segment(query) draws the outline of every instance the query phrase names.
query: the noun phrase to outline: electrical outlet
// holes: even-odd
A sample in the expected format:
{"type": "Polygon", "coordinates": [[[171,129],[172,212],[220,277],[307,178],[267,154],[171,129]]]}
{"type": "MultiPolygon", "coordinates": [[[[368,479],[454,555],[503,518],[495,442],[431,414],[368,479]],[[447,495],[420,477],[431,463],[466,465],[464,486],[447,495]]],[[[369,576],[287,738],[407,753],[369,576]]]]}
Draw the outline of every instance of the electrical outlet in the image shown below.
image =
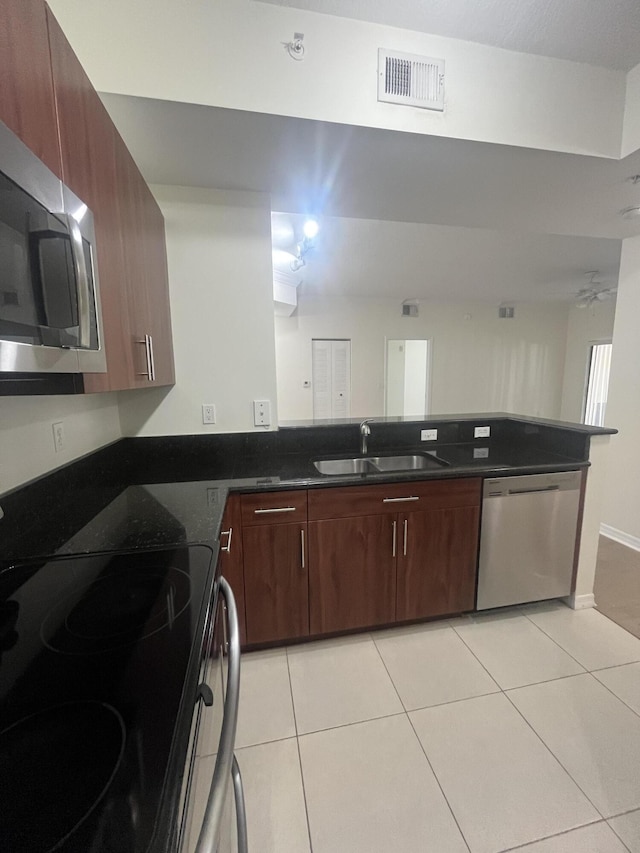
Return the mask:
{"type": "Polygon", "coordinates": [[[473,449],[473,458],[476,459],[485,458],[485,459],[489,457],[489,447],[479,447],[473,449]]]}
{"type": "Polygon", "coordinates": [[[422,429],[421,432],[421,441],[430,441],[437,440],[437,433],[438,433],[437,429],[422,429]]]}
{"type": "Polygon", "coordinates": [[[211,487],[206,489],[207,499],[207,506],[217,506],[219,503],[219,488],[215,487],[211,487]]]}
{"type": "Polygon", "coordinates": [[[52,424],[52,428],[55,452],[59,452],[63,450],[65,445],[64,426],[63,422],[57,422],[52,424]]]}
{"type": "Polygon", "coordinates": [[[490,437],[490,426],[476,426],[474,429],[474,438],[486,438],[490,437]]]}
{"type": "Polygon", "coordinates": [[[215,404],[202,404],[202,420],[203,424],[215,424],[216,420],[215,409],[215,404]]]}
{"type": "Polygon", "coordinates": [[[269,400],[256,400],[253,402],[254,412],[254,426],[269,426],[271,422],[271,405],[269,400]]]}

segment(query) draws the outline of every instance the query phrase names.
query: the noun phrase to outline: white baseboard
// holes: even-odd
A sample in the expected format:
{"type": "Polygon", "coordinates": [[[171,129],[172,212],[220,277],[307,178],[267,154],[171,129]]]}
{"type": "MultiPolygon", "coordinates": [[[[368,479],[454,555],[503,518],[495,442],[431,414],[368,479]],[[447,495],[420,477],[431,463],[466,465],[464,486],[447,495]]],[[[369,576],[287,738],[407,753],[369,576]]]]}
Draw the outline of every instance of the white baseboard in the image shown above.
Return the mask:
{"type": "Polygon", "coordinates": [[[600,528],[600,533],[605,536],[619,543],[638,551],[640,551],[640,538],[633,536],[604,523],[601,523],[600,528]]]}
{"type": "Polygon", "coordinates": [[[595,605],[595,599],[593,593],[587,594],[577,595],[574,593],[564,599],[565,603],[571,608],[575,610],[579,610],[593,608],[595,605]]]}

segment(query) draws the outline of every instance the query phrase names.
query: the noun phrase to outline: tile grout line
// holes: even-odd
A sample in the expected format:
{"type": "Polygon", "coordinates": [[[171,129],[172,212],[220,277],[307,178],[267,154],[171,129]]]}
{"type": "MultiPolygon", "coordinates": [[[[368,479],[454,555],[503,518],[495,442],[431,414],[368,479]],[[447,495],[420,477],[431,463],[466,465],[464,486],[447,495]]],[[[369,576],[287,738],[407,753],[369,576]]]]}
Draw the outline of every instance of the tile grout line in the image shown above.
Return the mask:
{"type": "MultiPolygon", "coordinates": [[[[640,663],[640,656],[634,660],[603,667],[599,667],[591,669],[583,664],[572,654],[565,648],[551,635],[540,626],[521,608],[521,613],[539,630],[553,642],[587,672],[589,673],[603,669],[614,668],[618,666],[623,666],[632,663],[640,663]]],[[[598,613],[614,625],[626,631],[627,630],[618,625],[606,616],[598,611],[594,608],[587,608],[598,613]]],[[[630,636],[636,636],[629,632],[630,636]]],[[[568,611],[572,609],[567,607],[568,611]]],[[[572,611],[576,613],[580,611],[572,611]]]]}
{"type": "MultiPolygon", "coordinates": [[[[505,698],[509,701],[511,705],[558,765],[583,795],[587,801],[595,810],[602,820],[606,821],[606,817],[604,816],[586,793],[581,786],[547,744],[541,736],[512,700],[507,691],[503,691],[505,698]]],[[[597,822],[597,820],[588,821],[584,826],[597,822]]],[[[582,677],[581,673],[571,678],[582,677]]],[[[527,689],[525,688],[514,688],[517,689],[527,689]]],[[[584,674],[590,675],[589,672],[584,674]]]]}
{"type": "MultiPolygon", "coordinates": [[[[416,731],[408,712],[405,707],[404,715],[407,719],[422,752],[447,806],[463,841],[470,852],[471,850],[470,846],[460,826],[456,816],[428,757],[425,749],[416,731]]],[[[399,693],[382,655],[378,647],[374,637],[370,635],[377,652],[398,696],[399,700],[404,708],[404,703],[399,693]]]]}
{"type": "Polygon", "coordinates": [[[285,648],[285,654],[290,690],[292,707],[294,719],[294,723],[296,734],[296,745],[298,756],[301,783],[302,787],[308,838],[309,842],[309,852],[313,853],[313,845],[311,835],[307,797],[301,755],[297,720],[289,662],[288,648],[285,648]]]}
{"type": "MultiPolygon", "coordinates": [[[[503,849],[498,853],[517,853],[517,851],[525,849],[532,844],[537,844],[544,841],[551,840],[565,836],[571,833],[590,826],[594,826],[601,823],[608,826],[607,819],[603,819],[576,827],[551,835],[545,836],[535,840],[534,842],[525,842],[524,844],[513,847],[503,849]]],[[[619,839],[626,851],[630,852],[628,847],[619,839]]],[[[611,826],[609,827],[614,834],[619,838],[611,826]]]]}
{"type": "Polygon", "coordinates": [[[594,672],[587,673],[592,676],[596,682],[598,684],[603,687],[616,699],[620,702],[637,716],[640,717],[640,711],[638,711],[634,708],[630,706],[627,702],[615,693],[609,686],[598,679],[594,672]]]}

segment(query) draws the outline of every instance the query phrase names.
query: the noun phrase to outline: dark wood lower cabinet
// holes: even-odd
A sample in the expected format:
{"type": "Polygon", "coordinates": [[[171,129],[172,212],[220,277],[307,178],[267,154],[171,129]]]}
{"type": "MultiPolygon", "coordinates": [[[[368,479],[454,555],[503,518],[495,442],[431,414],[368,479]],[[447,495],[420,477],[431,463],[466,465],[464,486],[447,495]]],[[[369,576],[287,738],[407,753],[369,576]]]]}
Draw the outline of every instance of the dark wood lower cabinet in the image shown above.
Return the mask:
{"type": "Polygon", "coordinates": [[[474,609],[479,520],[479,506],[469,506],[403,514],[399,516],[396,619],[401,621],[468,611],[474,609]]]}
{"type": "Polygon", "coordinates": [[[246,642],[250,645],[267,644],[459,613],[474,610],[479,526],[481,481],[478,477],[458,480],[430,481],[317,490],[247,494],[234,503],[234,526],[242,524],[242,550],[246,619],[246,642]]]}
{"type": "Polygon", "coordinates": [[[309,569],[310,625],[311,634],[329,633],[393,622],[395,617],[396,570],[394,552],[394,517],[385,515],[315,521],[309,523],[309,569]]]}
{"type": "Polygon", "coordinates": [[[275,524],[261,524],[243,529],[243,542],[247,643],[254,644],[288,640],[309,635],[309,597],[307,523],[275,524]]]}
{"type": "Polygon", "coordinates": [[[246,616],[244,582],[244,570],[240,505],[240,496],[235,494],[229,496],[226,503],[221,527],[219,561],[220,572],[232,587],[237,608],[241,644],[245,645],[247,641],[246,634],[246,616]]]}

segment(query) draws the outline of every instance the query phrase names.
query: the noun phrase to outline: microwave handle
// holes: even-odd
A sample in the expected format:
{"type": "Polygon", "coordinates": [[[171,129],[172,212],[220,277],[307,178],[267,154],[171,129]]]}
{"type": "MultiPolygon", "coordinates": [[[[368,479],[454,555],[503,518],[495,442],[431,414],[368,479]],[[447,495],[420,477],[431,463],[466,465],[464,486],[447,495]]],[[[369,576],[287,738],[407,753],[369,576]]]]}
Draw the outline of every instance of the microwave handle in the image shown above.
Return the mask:
{"type": "Polygon", "coordinates": [[[224,713],[218,751],[203,822],[194,853],[215,853],[218,843],[228,784],[232,776],[235,740],[238,713],[240,678],[240,645],[238,615],[232,589],[224,577],[220,577],[218,582],[220,591],[226,603],[229,619],[229,642],[227,687],[224,704],[224,713]]]}
{"type": "Polygon", "coordinates": [[[71,214],[63,214],[67,226],[70,238],[70,242],[77,285],[78,310],[79,318],[79,347],[86,349],[90,348],[91,341],[90,292],[90,284],[84,252],[82,235],[78,223],[71,214]]]}

